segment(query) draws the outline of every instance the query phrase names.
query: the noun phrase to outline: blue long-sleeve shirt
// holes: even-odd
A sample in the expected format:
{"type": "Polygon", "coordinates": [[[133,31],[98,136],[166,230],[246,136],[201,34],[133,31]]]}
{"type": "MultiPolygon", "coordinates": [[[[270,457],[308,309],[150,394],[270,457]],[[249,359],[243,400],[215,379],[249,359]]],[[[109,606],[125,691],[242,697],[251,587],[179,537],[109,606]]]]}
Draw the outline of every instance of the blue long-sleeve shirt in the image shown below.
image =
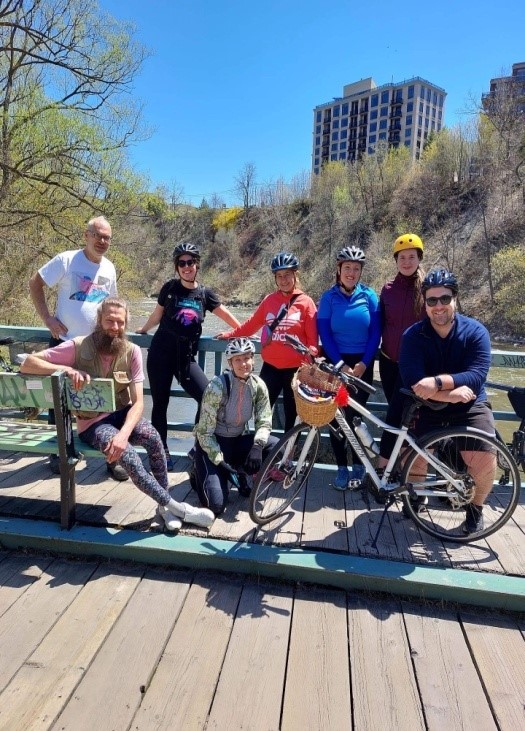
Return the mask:
{"type": "Polygon", "coordinates": [[[456,313],[452,329],[444,339],[434,330],[428,317],[408,328],[402,336],[399,366],[401,377],[406,388],[410,388],[424,377],[448,374],[453,377],[455,387],[466,385],[476,394],[476,400],[468,403],[447,404],[448,413],[468,411],[472,404],[487,401],[485,384],[491,361],[491,350],[490,337],[486,328],[476,320],[456,313]]]}
{"type": "Polygon", "coordinates": [[[378,348],[381,336],[381,328],[379,300],[375,292],[365,285],[358,283],[350,295],[344,293],[338,285],[335,285],[321,295],[317,317],[318,329],[321,342],[326,355],[334,363],[340,362],[342,354],[362,354],[362,361],[367,366],[373,361],[378,348]]]}

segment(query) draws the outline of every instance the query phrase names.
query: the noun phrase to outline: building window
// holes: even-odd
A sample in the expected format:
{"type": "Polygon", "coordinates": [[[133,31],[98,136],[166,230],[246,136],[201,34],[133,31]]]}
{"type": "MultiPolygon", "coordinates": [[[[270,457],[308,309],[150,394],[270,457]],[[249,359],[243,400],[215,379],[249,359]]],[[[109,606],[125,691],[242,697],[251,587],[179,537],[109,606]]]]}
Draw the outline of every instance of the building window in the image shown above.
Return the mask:
{"type": "Polygon", "coordinates": [[[369,131],[372,132],[376,132],[377,130],[377,122],[374,122],[370,124],[370,128],[369,131]]]}
{"type": "Polygon", "coordinates": [[[345,128],[345,130],[341,130],[340,135],[340,139],[346,139],[347,137],[348,132],[345,128]]]}
{"type": "Polygon", "coordinates": [[[346,153],[343,152],[339,154],[339,159],[341,160],[345,160],[346,158],[346,153]]]}
{"type": "Polygon", "coordinates": [[[337,105],[333,107],[333,115],[334,117],[338,117],[340,114],[340,107],[341,106],[337,105]]]}
{"type": "Polygon", "coordinates": [[[429,125],[429,120],[427,117],[425,120],[425,129],[428,129],[429,125]]]}
{"type": "Polygon", "coordinates": [[[412,125],[412,115],[407,115],[406,118],[405,122],[406,126],[408,126],[412,125]]]}
{"type": "Polygon", "coordinates": [[[371,96],[371,107],[377,107],[378,105],[378,94],[375,94],[371,96]]]}
{"type": "Polygon", "coordinates": [[[407,128],[405,131],[405,138],[411,137],[411,128],[407,128]]]}
{"type": "Polygon", "coordinates": [[[333,143],[331,146],[331,150],[332,152],[337,151],[338,146],[337,143],[333,143]]]}
{"type": "Polygon", "coordinates": [[[337,157],[337,153],[333,154],[331,154],[331,161],[336,161],[338,156],[337,157]]]}
{"type": "Polygon", "coordinates": [[[348,117],[345,117],[341,119],[341,127],[347,127],[348,125],[348,117]]]}
{"type": "Polygon", "coordinates": [[[429,103],[431,101],[431,97],[432,93],[430,88],[428,88],[427,91],[426,95],[426,99],[429,103]]]}
{"type": "Polygon", "coordinates": [[[339,138],[339,133],[336,131],[332,133],[332,141],[337,141],[339,138]]]}
{"type": "Polygon", "coordinates": [[[339,149],[342,150],[346,150],[347,147],[347,143],[345,142],[341,142],[339,145],[339,149]]]}
{"type": "Polygon", "coordinates": [[[424,110],[424,106],[423,102],[420,102],[419,105],[419,112],[422,114],[424,110]]]}
{"type": "Polygon", "coordinates": [[[379,135],[379,140],[386,140],[386,132],[380,132],[379,135]]]}
{"type": "Polygon", "coordinates": [[[396,91],[395,89],[394,98],[396,103],[402,103],[403,99],[402,89],[397,89],[396,91]]]}
{"type": "Polygon", "coordinates": [[[388,107],[381,107],[380,112],[380,116],[383,117],[387,117],[388,115],[388,107]]]}
{"type": "Polygon", "coordinates": [[[387,127],[387,120],[382,120],[381,119],[379,128],[382,129],[386,129],[387,127]]]}
{"type": "Polygon", "coordinates": [[[376,110],[372,110],[370,114],[370,119],[372,120],[377,119],[378,113],[377,108],[376,110]]]}
{"type": "Polygon", "coordinates": [[[421,127],[423,124],[423,119],[422,115],[419,115],[418,118],[418,125],[421,127]]]}
{"type": "Polygon", "coordinates": [[[332,124],[332,128],[334,129],[338,129],[339,127],[339,120],[334,120],[332,124]]]}
{"type": "Polygon", "coordinates": [[[347,115],[349,110],[349,104],[347,103],[343,103],[341,109],[341,114],[343,115],[347,115]]]}
{"type": "Polygon", "coordinates": [[[314,165],[317,165],[315,166],[319,165],[319,159],[317,156],[314,160],[314,165]]]}
{"type": "Polygon", "coordinates": [[[411,141],[409,140],[405,140],[404,145],[408,147],[412,146],[411,145],[411,141]]]}
{"type": "Polygon", "coordinates": [[[321,125],[317,125],[316,128],[316,134],[320,134],[321,132],[321,125]]]}
{"type": "Polygon", "coordinates": [[[381,94],[381,104],[387,104],[389,101],[389,91],[387,90],[388,91],[383,91],[381,94]]]}
{"type": "Polygon", "coordinates": [[[407,93],[408,99],[412,99],[414,96],[414,85],[410,85],[408,88],[408,92],[407,93]]]}
{"type": "Polygon", "coordinates": [[[320,136],[317,136],[315,139],[315,145],[319,146],[320,144],[320,136]]]}
{"type": "Polygon", "coordinates": [[[369,142],[370,144],[374,144],[376,141],[376,135],[370,135],[369,138],[369,142]]]}
{"type": "Polygon", "coordinates": [[[320,123],[322,119],[322,113],[323,112],[319,111],[316,114],[316,122],[320,123]]]}
{"type": "Polygon", "coordinates": [[[358,111],[358,103],[357,101],[353,101],[351,105],[351,115],[357,115],[358,111]]]}
{"type": "Polygon", "coordinates": [[[413,112],[413,102],[409,102],[407,105],[407,113],[409,113],[413,112]]]}
{"type": "Polygon", "coordinates": [[[314,169],[314,173],[317,174],[319,173],[319,167],[315,167],[314,169]]]}

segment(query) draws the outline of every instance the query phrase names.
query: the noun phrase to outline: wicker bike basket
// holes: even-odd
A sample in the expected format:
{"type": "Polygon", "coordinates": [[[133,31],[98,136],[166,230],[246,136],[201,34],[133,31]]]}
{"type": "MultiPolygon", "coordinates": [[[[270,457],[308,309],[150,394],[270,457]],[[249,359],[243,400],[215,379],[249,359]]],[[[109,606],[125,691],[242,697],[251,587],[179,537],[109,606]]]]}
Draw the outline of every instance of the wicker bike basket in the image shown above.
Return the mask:
{"type": "Polygon", "coordinates": [[[337,406],[334,397],[340,385],[336,376],[322,372],[317,365],[302,365],[293,378],[292,385],[298,416],[307,424],[319,427],[327,424],[334,419],[337,410],[337,406]],[[301,383],[313,390],[320,391],[328,395],[313,400],[304,396],[300,390],[301,383]]]}

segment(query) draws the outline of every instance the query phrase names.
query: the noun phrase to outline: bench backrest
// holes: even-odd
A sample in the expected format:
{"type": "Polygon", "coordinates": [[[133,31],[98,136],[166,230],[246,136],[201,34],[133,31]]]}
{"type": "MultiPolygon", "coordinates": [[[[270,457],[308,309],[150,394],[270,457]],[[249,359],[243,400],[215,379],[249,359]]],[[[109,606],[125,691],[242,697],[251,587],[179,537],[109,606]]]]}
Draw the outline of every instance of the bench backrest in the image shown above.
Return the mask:
{"type": "MultiPolygon", "coordinates": [[[[0,372],[0,407],[16,407],[20,408],[33,407],[44,409],[53,408],[52,377],[27,375],[0,372]]],[[[70,409],[100,412],[115,412],[115,400],[114,387],[112,379],[93,379],[90,384],[79,390],[74,390],[69,380],[65,378],[67,389],[66,387],[67,404],[70,409]]]]}

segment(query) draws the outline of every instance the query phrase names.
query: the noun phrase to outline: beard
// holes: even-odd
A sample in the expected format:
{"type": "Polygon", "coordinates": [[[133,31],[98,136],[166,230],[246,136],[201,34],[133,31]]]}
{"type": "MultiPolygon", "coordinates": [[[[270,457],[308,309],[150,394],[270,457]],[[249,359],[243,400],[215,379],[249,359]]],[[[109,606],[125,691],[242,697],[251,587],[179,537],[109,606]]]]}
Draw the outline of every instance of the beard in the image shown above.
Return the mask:
{"type": "Polygon", "coordinates": [[[112,336],[108,334],[98,325],[97,325],[93,333],[93,340],[97,351],[104,355],[119,356],[125,351],[127,341],[127,337],[124,333],[122,336],[112,336]]]}

